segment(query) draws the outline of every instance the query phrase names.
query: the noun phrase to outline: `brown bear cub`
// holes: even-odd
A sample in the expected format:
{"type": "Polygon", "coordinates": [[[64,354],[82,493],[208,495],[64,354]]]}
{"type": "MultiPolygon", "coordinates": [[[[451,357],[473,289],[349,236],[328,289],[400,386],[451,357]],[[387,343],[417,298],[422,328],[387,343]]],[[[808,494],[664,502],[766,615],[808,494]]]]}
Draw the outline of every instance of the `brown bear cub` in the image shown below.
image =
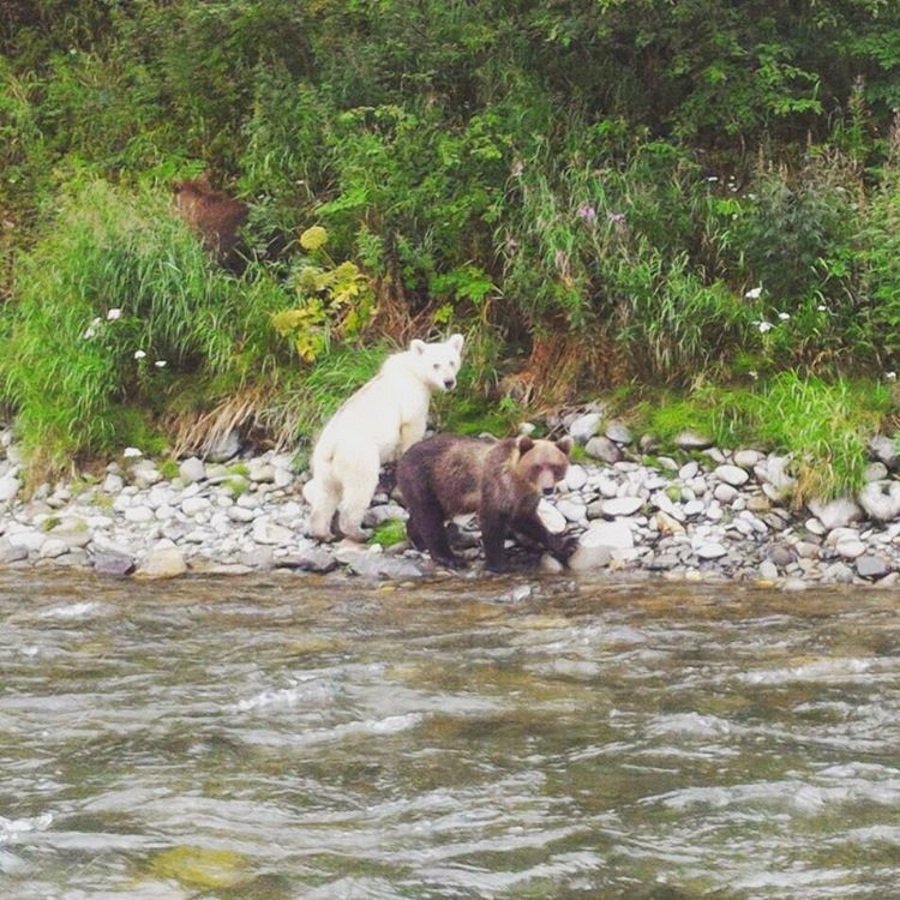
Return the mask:
{"type": "Polygon", "coordinates": [[[239,231],[247,223],[249,208],[246,204],[211,186],[206,176],[200,178],[180,181],[173,185],[176,208],[187,225],[199,236],[204,247],[223,266],[239,276],[243,271],[247,263],[240,252],[239,231]]]}
{"type": "Polygon", "coordinates": [[[434,561],[452,568],[459,568],[464,562],[450,548],[445,529],[445,521],[456,515],[474,512],[478,514],[487,567],[494,572],[506,569],[504,542],[510,530],[541,544],[563,562],[571,553],[571,541],[549,532],[537,516],[537,509],[541,496],[551,494],[567,470],[572,441],[568,436],[558,441],[536,440],[523,436],[496,441],[450,435],[439,435],[415,444],[403,455],[397,465],[396,475],[409,515],[407,530],[410,540],[418,550],[428,550],[434,561]]]}

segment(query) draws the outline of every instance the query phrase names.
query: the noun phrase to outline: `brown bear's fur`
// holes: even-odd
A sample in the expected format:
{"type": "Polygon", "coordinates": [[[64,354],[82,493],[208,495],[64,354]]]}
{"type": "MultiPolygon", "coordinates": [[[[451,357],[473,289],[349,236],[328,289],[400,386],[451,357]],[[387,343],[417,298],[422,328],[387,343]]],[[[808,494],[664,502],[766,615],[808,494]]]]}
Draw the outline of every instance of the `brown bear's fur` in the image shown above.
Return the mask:
{"type": "Polygon", "coordinates": [[[568,437],[559,441],[535,440],[524,436],[495,441],[449,435],[441,435],[416,443],[403,455],[397,466],[397,481],[409,514],[407,529],[410,540],[420,550],[428,550],[435,561],[450,567],[459,567],[463,561],[450,550],[444,525],[446,520],[458,514],[478,512],[487,568],[501,572],[506,566],[504,543],[508,531],[512,530],[542,545],[557,557],[565,559],[569,551],[569,541],[547,531],[536,512],[541,496],[552,493],[565,474],[572,442],[568,437]]]}
{"type": "Polygon", "coordinates": [[[176,207],[184,221],[200,238],[205,249],[216,257],[219,263],[239,275],[245,267],[245,261],[239,251],[239,231],[247,220],[249,210],[248,205],[212,187],[205,176],[198,179],[192,179],[176,182],[173,186],[176,207]]]}

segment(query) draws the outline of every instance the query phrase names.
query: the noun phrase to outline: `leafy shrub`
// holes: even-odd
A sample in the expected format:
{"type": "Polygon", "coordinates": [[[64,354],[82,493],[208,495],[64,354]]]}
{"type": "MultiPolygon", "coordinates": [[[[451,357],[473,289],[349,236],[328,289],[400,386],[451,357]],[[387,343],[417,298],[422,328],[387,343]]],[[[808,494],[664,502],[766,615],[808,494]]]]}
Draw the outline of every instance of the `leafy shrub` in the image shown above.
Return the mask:
{"type": "Polygon", "coordinates": [[[312,363],[324,353],[334,340],[350,341],[358,337],[370,322],[374,313],[374,291],[368,279],[354,262],[348,261],[336,264],[325,249],[328,238],[327,230],[319,226],[313,226],[300,235],[300,244],[309,256],[296,266],[292,281],[300,302],[295,306],[275,313],[271,319],[277,332],[290,340],[301,360],[306,363],[312,363]]]}

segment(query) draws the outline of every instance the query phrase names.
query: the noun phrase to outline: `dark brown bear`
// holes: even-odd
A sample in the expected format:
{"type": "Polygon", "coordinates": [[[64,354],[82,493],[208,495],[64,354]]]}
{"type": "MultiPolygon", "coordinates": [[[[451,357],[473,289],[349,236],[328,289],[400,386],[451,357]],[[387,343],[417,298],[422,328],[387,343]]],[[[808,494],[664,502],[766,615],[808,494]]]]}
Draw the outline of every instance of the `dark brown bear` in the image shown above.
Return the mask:
{"type": "Polygon", "coordinates": [[[239,250],[239,231],[246,223],[249,210],[247,204],[233,198],[224,192],[212,188],[205,176],[198,179],[192,179],[176,182],[173,186],[176,207],[186,223],[200,238],[204,248],[214,256],[220,264],[236,274],[241,274],[247,264],[239,250]]]}
{"type": "Polygon", "coordinates": [[[563,562],[569,553],[569,541],[548,531],[536,513],[541,496],[551,494],[567,470],[572,442],[568,437],[558,441],[536,440],[524,436],[495,441],[441,434],[413,445],[398,462],[396,475],[409,515],[406,532],[416,549],[428,550],[433,560],[451,568],[458,568],[464,562],[450,550],[444,521],[459,514],[478,512],[487,567],[493,571],[503,571],[506,567],[504,544],[508,532],[513,531],[540,544],[563,562]]]}

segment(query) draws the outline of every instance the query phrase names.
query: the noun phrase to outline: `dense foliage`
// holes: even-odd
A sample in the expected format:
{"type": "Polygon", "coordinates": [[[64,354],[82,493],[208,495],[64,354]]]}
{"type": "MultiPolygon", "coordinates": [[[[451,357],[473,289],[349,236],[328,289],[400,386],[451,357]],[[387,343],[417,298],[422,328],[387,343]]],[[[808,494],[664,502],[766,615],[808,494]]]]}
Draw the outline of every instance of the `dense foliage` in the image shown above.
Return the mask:
{"type": "Polygon", "coordinates": [[[571,0],[564,2],[345,0],[235,0],[199,3],[189,0],[7,0],[0,12],[0,242],[7,261],[0,280],[0,400],[15,410],[34,443],[94,452],[127,437],[124,411],[137,407],[159,419],[182,403],[190,380],[194,407],[213,407],[237,392],[283,411],[303,390],[294,376],[354,346],[452,328],[471,334],[473,383],[520,403],[567,402],[590,390],[635,381],[687,385],[711,380],[761,386],[785,370],[832,380],[861,375],[876,379],[896,365],[900,326],[900,6],[887,0],[729,2],[725,0],[571,0]],[[204,172],[251,204],[250,243],[277,230],[292,237],[286,262],[255,263],[239,282],[190,251],[190,237],[169,215],[169,183],[204,172]],[[166,390],[136,374],[129,352],[150,347],[168,365],[166,390]],[[80,339],[94,319],[122,308],[113,343],[80,339]],[[327,228],[328,259],[298,242],[300,233],[327,228]]]}

